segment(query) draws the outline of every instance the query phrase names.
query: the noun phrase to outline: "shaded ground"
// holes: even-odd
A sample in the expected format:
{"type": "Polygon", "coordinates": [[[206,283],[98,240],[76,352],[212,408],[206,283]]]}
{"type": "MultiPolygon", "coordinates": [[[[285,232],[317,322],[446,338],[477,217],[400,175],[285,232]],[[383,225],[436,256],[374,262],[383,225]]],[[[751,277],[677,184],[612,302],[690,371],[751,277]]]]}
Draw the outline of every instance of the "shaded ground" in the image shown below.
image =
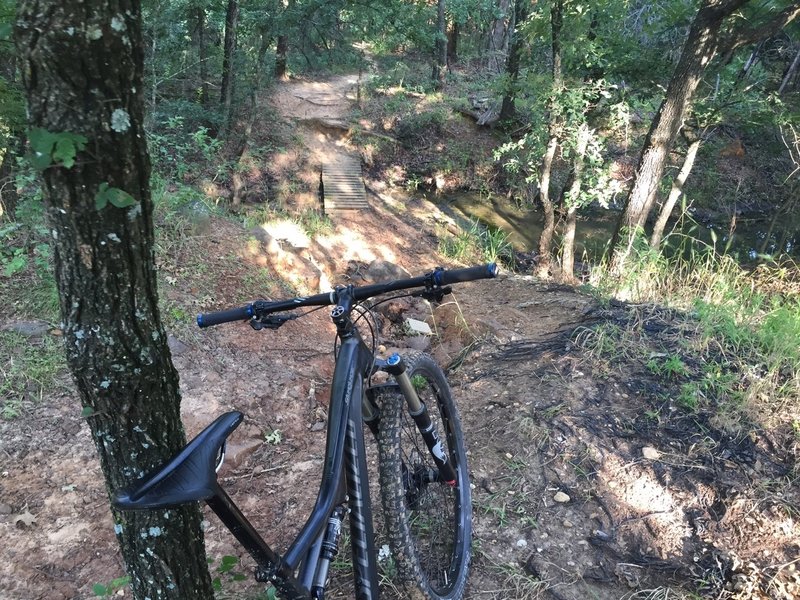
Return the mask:
{"type": "MultiPolygon", "coordinates": [[[[732,437],[706,414],[684,410],[670,399],[670,390],[633,355],[600,353],[600,325],[611,323],[636,334],[636,345],[692,334],[682,326],[687,317],[651,307],[605,306],[571,288],[545,285],[525,276],[506,276],[497,281],[459,285],[454,296],[433,312],[420,303],[389,305],[381,319],[384,348],[427,346],[429,340],[404,337],[394,321],[400,313],[428,319],[437,333],[430,349],[442,365],[452,364],[451,380],[462,415],[473,483],[475,544],[468,598],[666,598],[667,589],[713,598],[800,598],[800,501],[797,484],[797,438],[769,433],[754,425],[745,435],[732,437]]],[[[448,220],[433,204],[382,191],[370,211],[334,216],[332,226],[311,239],[285,224],[267,227],[258,242],[241,226],[213,217],[204,231],[181,238],[160,261],[161,293],[183,396],[182,414],[190,436],[225,410],[238,409],[248,416],[234,435],[221,479],[241,508],[270,542],[283,549],[307,514],[323,451],[333,332],[322,310],[274,332],[254,332],[245,324],[199,331],[192,327],[192,313],[236,304],[261,292],[273,298],[349,281],[360,284],[381,271],[372,261],[386,261],[418,274],[442,261],[436,256],[436,227],[448,220]]],[[[13,600],[93,598],[92,587],[123,574],[95,452],[66,375],[61,380],[40,400],[24,396],[19,417],[0,422],[0,598],[13,600]]],[[[207,548],[214,569],[224,555],[242,556],[241,571],[249,575],[252,564],[212,515],[208,517],[207,548]]],[[[259,588],[251,578],[240,584],[223,575],[221,597],[254,598],[259,588]]],[[[24,341],[33,347],[59,332],[50,323],[24,341]]],[[[0,308],[0,329],[21,322],[13,307],[0,308]]],[[[346,580],[339,576],[334,597],[350,597],[346,580]]],[[[400,597],[387,584],[385,597],[400,597]]],[[[283,86],[294,97],[299,87],[283,86]]],[[[131,597],[126,588],[117,597],[131,597]]]]}

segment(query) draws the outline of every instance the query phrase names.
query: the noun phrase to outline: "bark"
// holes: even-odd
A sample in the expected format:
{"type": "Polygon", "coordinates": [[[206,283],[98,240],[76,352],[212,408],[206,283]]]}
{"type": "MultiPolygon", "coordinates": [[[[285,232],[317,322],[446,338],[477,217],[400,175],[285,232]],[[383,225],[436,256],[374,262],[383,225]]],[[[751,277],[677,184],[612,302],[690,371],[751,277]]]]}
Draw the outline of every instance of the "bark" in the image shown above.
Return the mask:
{"type": "Polygon", "coordinates": [[[432,76],[436,90],[442,90],[444,87],[447,65],[447,40],[445,10],[445,0],[437,0],[437,29],[435,47],[435,58],[432,76]]]}
{"type": "Polygon", "coordinates": [[[12,151],[11,147],[7,147],[0,165],[0,221],[6,218],[13,220],[15,214],[18,198],[16,187],[14,165],[17,154],[12,151]]]}
{"type": "Polygon", "coordinates": [[[612,271],[618,273],[622,271],[637,234],[642,228],[652,209],[668,155],[672,147],[696,88],[706,68],[717,54],[730,55],[738,47],[770,36],[797,17],[800,12],[800,4],[795,3],[765,23],[754,27],[738,27],[723,37],[722,31],[726,20],[749,0],[704,0],[692,24],[678,63],[671,79],[664,99],[646,137],[639,160],[634,183],[626,199],[623,211],[617,223],[610,247],[613,253],[612,262],[612,271]]]}
{"type": "Polygon", "coordinates": [[[199,74],[201,82],[200,91],[200,102],[203,107],[207,106],[209,95],[209,87],[206,40],[205,38],[206,22],[205,8],[197,7],[195,16],[197,20],[197,37],[199,65],[199,74]]]}
{"type": "Polygon", "coordinates": [[[449,64],[457,62],[458,58],[458,52],[459,26],[458,22],[452,21],[448,34],[447,49],[447,60],[449,64]]]}
{"type": "MultiPolygon", "coordinates": [[[[166,460],[186,442],[180,418],[178,376],[172,364],[166,336],[158,311],[153,244],[153,210],[149,185],[150,165],[143,126],[143,58],[140,5],[137,0],[24,0],[19,3],[16,34],[31,127],[83,135],[89,141],[71,169],[53,166],[42,172],[48,225],[53,237],[54,260],[67,358],[82,406],[93,411],[87,420],[109,492],[130,483],[166,460]],[[110,204],[98,211],[94,197],[101,183],[126,191],[136,201],[132,207],[118,208],[110,204]]],[[[194,505],[169,510],[114,514],[115,529],[136,599],[213,599],[213,592],[205,558],[200,510],[194,505]]]]}
{"type": "Polygon", "coordinates": [[[634,184],[626,199],[623,211],[616,226],[611,245],[614,252],[613,269],[620,272],[629,254],[638,231],[642,228],[652,208],[668,155],[672,147],[700,78],[718,50],[723,20],[746,1],[740,0],[720,3],[714,0],[705,0],[693,22],[676,68],[669,83],[666,95],[648,131],[638,163],[634,184]]]}
{"type": "Polygon", "coordinates": [[[555,0],[551,8],[552,64],[553,91],[551,100],[549,124],[549,139],[540,173],[540,180],[539,197],[543,207],[544,219],[543,228],[539,241],[539,260],[536,272],[543,277],[548,275],[552,257],[552,242],[555,226],[555,213],[554,204],[550,196],[550,183],[552,168],[560,134],[561,121],[557,107],[558,97],[563,88],[561,45],[561,32],[563,25],[563,0],[555,0]]]}
{"type": "Polygon", "coordinates": [[[780,86],[778,90],[779,95],[783,94],[789,82],[797,71],[797,70],[800,65],[800,47],[794,59],[785,74],[783,78],[780,86]]]}
{"type": "Polygon", "coordinates": [[[567,207],[565,229],[562,241],[562,270],[564,278],[569,281],[574,279],[574,249],[577,215],[580,205],[579,196],[582,183],[583,170],[590,133],[588,126],[584,124],[579,128],[570,186],[566,196],[566,203],[567,207]]]}
{"type": "Polygon", "coordinates": [[[489,69],[497,73],[501,73],[506,65],[506,58],[509,47],[509,38],[513,27],[512,10],[512,0],[498,0],[496,4],[498,16],[492,24],[489,37],[488,50],[488,65],[489,69]]]}
{"type": "Polygon", "coordinates": [[[699,137],[691,142],[687,150],[683,164],[677,176],[673,182],[667,200],[663,203],[650,238],[650,244],[654,249],[658,249],[660,245],[666,225],[678,200],[682,194],[684,185],[693,167],[697,153],[701,143],[701,138],[699,137]]]}
{"type": "Polygon", "coordinates": [[[275,78],[281,80],[286,79],[287,71],[288,38],[286,35],[279,35],[277,38],[276,50],[275,73],[275,78]]]}
{"type": "Polygon", "coordinates": [[[514,9],[514,14],[511,38],[511,46],[506,67],[509,80],[509,85],[503,99],[499,117],[501,120],[511,118],[515,113],[515,98],[520,64],[524,41],[518,29],[527,17],[527,7],[526,0],[515,0],[514,9]]]}
{"type": "Polygon", "coordinates": [[[230,126],[230,122],[232,117],[232,104],[234,75],[234,69],[233,62],[237,41],[237,33],[238,15],[239,9],[238,0],[228,0],[227,6],[224,43],[222,73],[221,94],[220,102],[223,109],[224,120],[223,129],[227,132],[230,126]]]}

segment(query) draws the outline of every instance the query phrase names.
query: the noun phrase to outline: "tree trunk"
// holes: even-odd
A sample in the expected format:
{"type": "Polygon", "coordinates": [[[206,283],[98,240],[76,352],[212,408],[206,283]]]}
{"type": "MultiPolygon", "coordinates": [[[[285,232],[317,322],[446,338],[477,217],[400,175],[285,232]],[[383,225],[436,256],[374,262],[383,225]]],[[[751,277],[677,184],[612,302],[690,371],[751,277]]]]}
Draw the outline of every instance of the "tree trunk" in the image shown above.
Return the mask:
{"type": "Polygon", "coordinates": [[[635,181],[626,199],[623,211],[617,223],[612,239],[611,249],[614,253],[612,267],[615,272],[620,272],[637,236],[651,211],[667,159],[699,81],[706,68],[718,50],[720,33],[724,19],[746,2],[746,0],[730,0],[724,3],[717,0],[704,0],[693,22],[679,60],[668,86],[665,96],[647,134],[637,167],[635,181]]]}
{"type": "Polygon", "coordinates": [[[449,64],[456,63],[458,59],[458,50],[459,24],[454,21],[451,24],[448,34],[447,49],[447,60],[449,64]]]}
{"type": "Polygon", "coordinates": [[[506,66],[506,58],[509,47],[509,39],[513,24],[512,11],[511,6],[512,0],[497,0],[497,12],[499,15],[492,24],[488,44],[488,68],[497,73],[501,73],[506,66]]]}
{"type": "Polygon", "coordinates": [[[563,26],[563,0],[554,0],[551,10],[552,64],[553,89],[550,103],[549,134],[549,139],[540,173],[540,181],[539,196],[543,207],[544,217],[543,229],[539,241],[539,261],[537,267],[537,274],[543,277],[548,276],[552,258],[552,242],[555,226],[555,214],[554,205],[550,197],[550,182],[553,162],[558,144],[560,134],[561,122],[557,105],[558,97],[562,91],[563,85],[561,46],[561,30],[563,26]]]}
{"type": "Polygon", "coordinates": [[[783,78],[780,86],[778,90],[779,95],[783,94],[787,86],[793,75],[797,72],[798,66],[800,66],[800,47],[794,59],[785,74],[783,78]]]}
{"type": "Polygon", "coordinates": [[[436,90],[442,90],[444,87],[447,65],[447,40],[445,10],[445,0],[438,0],[437,5],[437,28],[435,46],[435,58],[432,76],[436,90]]]}
{"type": "Polygon", "coordinates": [[[666,225],[670,217],[675,205],[680,197],[686,180],[691,172],[699,148],[701,143],[701,138],[699,137],[690,143],[682,166],[677,176],[673,182],[670,192],[667,199],[662,206],[654,227],[650,240],[650,244],[654,249],[658,249],[660,245],[666,225]]]}
{"type": "Polygon", "coordinates": [[[222,72],[221,95],[221,103],[223,110],[223,129],[227,134],[232,117],[232,103],[234,79],[234,67],[233,62],[236,46],[236,42],[238,15],[238,0],[228,0],[226,15],[222,72]]]}
{"type": "Polygon", "coordinates": [[[769,37],[797,17],[800,12],[800,5],[794,2],[777,15],[769,16],[767,21],[760,25],[751,26],[746,20],[742,20],[722,38],[721,34],[725,20],[750,0],[704,0],[692,24],[678,63],[671,79],[664,99],[646,137],[639,161],[633,186],[626,198],[625,205],[612,237],[610,248],[613,253],[611,268],[613,272],[620,273],[636,239],[651,211],[667,159],[699,81],[707,67],[718,52],[729,57],[737,47],[769,37]]]}
{"type": "Polygon", "coordinates": [[[527,5],[525,0],[515,0],[514,11],[513,25],[508,28],[511,30],[511,42],[506,69],[509,81],[508,87],[504,96],[499,117],[501,120],[513,117],[515,113],[515,97],[517,90],[517,84],[519,72],[520,61],[524,43],[519,28],[527,17],[527,5]]]}
{"type": "MultiPolygon", "coordinates": [[[[16,32],[31,126],[55,133],[67,132],[84,136],[89,141],[70,169],[55,164],[42,172],[48,227],[52,231],[55,267],[67,359],[99,457],[109,492],[132,482],[176,453],[186,443],[179,412],[179,389],[157,303],[152,204],[149,185],[150,165],[143,127],[143,58],[140,6],[137,0],[24,0],[19,3],[16,32]],[[127,192],[135,203],[129,207],[96,207],[96,195],[102,184],[127,192]]],[[[170,510],[114,513],[115,528],[135,598],[164,600],[213,599],[213,592],[205,558],[200,512],[196,504],[170,510]]]]}
{"type": "Polygon", "coordinates": [[[13,167],[13,160],[16,156],[7,148],[0,166],[0,221],[6,218],[13,220],[16,209],[18,198],[13,167]]]}
{"type": "Polygon", "coordinates": [[[288,36],[284,35],[279,35],[277,38],[276,50],[275,73],[275,78],[281,80],[285,80],[287,75],[287,65],[288,43],[288,36]]]}
{"type": "Polygon", "coordinates": [[[206,17],[204,8],[198,7],[196,10],[198,46],[199,70],[199,75],[201,80],[200,91],[200,104],[204,107],[208,105],[209,92],[207,56],[205,35],[206,23],[206,17]]]}
{"type": "Polygon", "coordinates": [[[582,183],[582,175],[590,134],[589,126],[584,123],[580,127],[578,132],[570,186],[566,196],[566,202],[567,208],[565,229],[562,241],[562,270],[565,280],[569,281],[574,280],[574,245],[577,217],[580,204],[579,196],[582,183]]]}

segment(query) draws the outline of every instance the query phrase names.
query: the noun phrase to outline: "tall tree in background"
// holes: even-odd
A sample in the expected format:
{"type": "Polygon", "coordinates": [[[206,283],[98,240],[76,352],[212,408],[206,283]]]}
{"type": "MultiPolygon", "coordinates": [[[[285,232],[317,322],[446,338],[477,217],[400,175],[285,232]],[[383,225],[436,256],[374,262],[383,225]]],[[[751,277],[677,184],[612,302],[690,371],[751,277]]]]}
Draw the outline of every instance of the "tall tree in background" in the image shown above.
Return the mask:
{"type": "MultiPolygon", "coordinates": [[[[31,126],[30,143],[42,172],[53,250],[67,358],[99,457],[109,492],[130,483],[177,452],[186,443],[179,410],[178,376],[172,364],[166,336],[158,310],[153,245],[153,209],[149,188],[150,165],[143,128],[143,56],[139,2],[135,0],[21,0],[19,7],[16,33],[31,126]]],[[[115,514],[116,531],[135,597],[165,600],[212,599],[213,592],[205,558],[200,512],[196,504],[166,511],[115,514]]]]}
{"type": "Polygon", "coordinates": [[[548,127],[548,141],[540,170],[539,185],[539,198],[542,204],[544,215],[544,222],[538,245],[539,257],[537,271],[540,276],[547,276],[552,260],[552,241],[555,228],[555,208],[554,203],[550,196],[550,185],[554,161],[559,139],[562,123],[561,112],[559,106],[559,96],[563,90],[561,34],[563,26],[563,12],[564,4],[563,0],[553,0],[551,11],[552,81],[552,94],[550,102],[550,111],[548,127]]]}
{"type": "Polygon", "coordinates": [[[513,116],[515,112],[515,96],[517,92],[516,88],[519,75],[521,57],[524,46],[524,40],[520,29],[522,25],[527,17],[527,0],[515,0],[514,5],[514,13],[512,21],[509,27],[511,40],[510,49],[506,65],[506,73],[508,74],[509,82],[506,92],[503,98],[499,118],[501,119],[507,119],[513,116]]]}
{"type": "Polygon", "coordinates": [[[237,30],[239,10],[239,5],[238,0],[228,0],[226,13],[223,60],[222,68],[221,99],[220,101],[223,109],[223,127],[226,133],[230,125],[232,105],[234,74],[234,55],[237,43],[237,30]]]}
{"type": "Polygon", "coordinates": [[[668,156],[677,136],[698,84],[706,69],[717,54],[729,55],[739,46],[769,37],[795,18],[800,11],[800,3],[791,3],[779,13],[759,26],[735,26],[727,31],[726,26],[733,15],[750,0],[704,0],[691,26],[679,60],[668,86],[665,96],[648,132],[639,159],[633,186],[627,196],[622,214],[615,229],[611,244],[613,270],[621,273],[637,235],[651,212],[668,156]]]}
{"type": "Polygon", "coordinates": [[[435,45],[435,57],[432,77],[437,90],[443,89],[445,81],[447,66],[447,41],[445,5],[445,0],[438,0],[437,5],[437,25],[435,45]]]}

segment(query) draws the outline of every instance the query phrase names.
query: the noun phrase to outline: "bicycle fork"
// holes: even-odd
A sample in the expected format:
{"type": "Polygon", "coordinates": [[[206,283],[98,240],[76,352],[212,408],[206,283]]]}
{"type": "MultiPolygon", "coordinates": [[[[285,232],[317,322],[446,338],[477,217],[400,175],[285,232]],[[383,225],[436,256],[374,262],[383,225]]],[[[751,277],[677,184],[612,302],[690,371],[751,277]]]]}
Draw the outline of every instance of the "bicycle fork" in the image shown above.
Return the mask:
{"type": "Polygon", "coordinates": [[[446,451],[439,437],[439,433],[430,418],[427,406],[421,401],[413,384],[406,371],[406,363],[399,354],[395,353],[385,361],[376,361],[378,368],[384,370],[395,378],[401,392],[405,398],[411,415],[439,471],[438,475],[440,480],[454,488],[458,483],[456,474],[451,464],[446,451]]]}

